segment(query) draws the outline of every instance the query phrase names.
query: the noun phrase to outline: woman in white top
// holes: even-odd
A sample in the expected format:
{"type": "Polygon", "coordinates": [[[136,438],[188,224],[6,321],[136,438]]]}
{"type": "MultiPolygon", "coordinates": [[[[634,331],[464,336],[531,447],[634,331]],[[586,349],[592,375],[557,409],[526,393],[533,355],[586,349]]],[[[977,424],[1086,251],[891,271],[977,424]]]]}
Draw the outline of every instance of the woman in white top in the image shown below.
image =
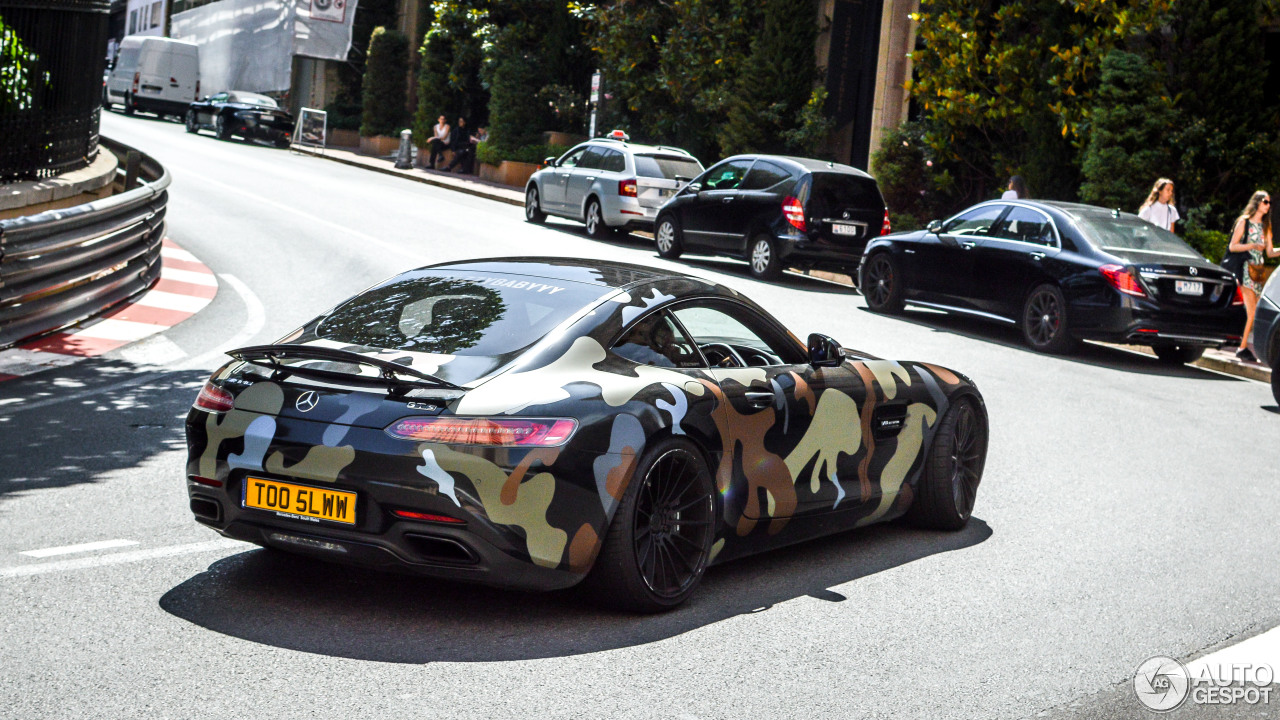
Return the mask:
{"type": "Polygon", "coordinates": [[[1163,229],[1173,232],[1175,223],[1179,220],[1180,216],[1174,204],[1174,185],[1172,180],[1165,178],[1161,178],[1157,180],[1147,198],[1140,208],[1138,213],[1141,218],[1163,229]]]}
{"type": "Polygon", "coordinates": [[[444,115],[441,115],[433,129],[435,134],[429,139],[430,151],[428,164],[431,169],[436,169],[437,158],[443,159],[445,151],[448,149],[451,135],[451,129],[444,115]]]}
{"type": "Polygon", "coordinates": [[[1002,200],[1017,199],[1029,199],[1029,193],[1024,179],[1019,175],[1013,175],[1010,179],[1004,192],[1001,197],[1002,200]]]}

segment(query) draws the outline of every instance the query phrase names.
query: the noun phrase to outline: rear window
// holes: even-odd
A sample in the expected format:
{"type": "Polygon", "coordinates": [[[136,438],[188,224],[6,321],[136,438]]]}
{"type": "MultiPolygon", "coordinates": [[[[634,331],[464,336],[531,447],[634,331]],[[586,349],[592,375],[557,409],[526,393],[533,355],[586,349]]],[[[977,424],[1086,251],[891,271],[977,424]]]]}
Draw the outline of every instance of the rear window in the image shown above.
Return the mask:
{"type": "Polygon", "coordinates": [[[694,159],[681,156],[653,155],[635,155],[636,171],[638,176],[642,177],[672,179],[686,181],[698,176],[703,170],[702,166],[694,159]]]}
{"type": "Polygon", "coordinates": [[[278,104],[272,98],[260,95],[235,93],[231,95],[231,101],[251,105],[272,109],[278,109],[278,104]]]}
{"type": "Polygon", "coordinates": [[[133,70],[137,65],[138,57],[140,53],[140,48],[135,47],[125,48],[120,50],[115,67],[119,71],[133,70]]]}
{"type": "Polygon", "coordinates": [[[1135,215],[1126,214],[1104,215],[1099,214],[1082,217],[1077,222],[1077,226],[1088,241],[1103,250],[1151,252],[1182,257],[1199,258],[1200,254],[1171,232],[1157,227],[1135,215]]]}
{"type": "Polygon", "coordinates": [[[811,194],[811,213],[823,217],[828,217],[823,213],[840,211],[844,209],[881,210],[884,206],[884,202],[874,179],[845,174],[823,173],[814,173],[811,194]]]}
{"type": "Polygon", "coordinates": [[[565,281],[494,273],[422,271],[400,277],[342,304],[320,322],[315,331],[318,338],[385,349],[467,356],[509,357],[527,348],[583,307],[601,297],[609,289],[565,281]]]}

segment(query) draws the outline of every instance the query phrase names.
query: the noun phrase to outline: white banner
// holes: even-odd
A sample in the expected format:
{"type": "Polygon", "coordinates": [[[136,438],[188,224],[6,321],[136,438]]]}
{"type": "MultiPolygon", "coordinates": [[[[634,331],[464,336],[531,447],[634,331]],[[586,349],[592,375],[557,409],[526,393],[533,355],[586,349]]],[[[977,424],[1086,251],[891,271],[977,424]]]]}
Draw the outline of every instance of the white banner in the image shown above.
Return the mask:
{"type": "Polygon", "coordinates": [[[294,54],[302,56],[327,60],[346,60],[351,45],[352,25],[358,0],[297,0],[296,23],[294,34],[294,54]]]}

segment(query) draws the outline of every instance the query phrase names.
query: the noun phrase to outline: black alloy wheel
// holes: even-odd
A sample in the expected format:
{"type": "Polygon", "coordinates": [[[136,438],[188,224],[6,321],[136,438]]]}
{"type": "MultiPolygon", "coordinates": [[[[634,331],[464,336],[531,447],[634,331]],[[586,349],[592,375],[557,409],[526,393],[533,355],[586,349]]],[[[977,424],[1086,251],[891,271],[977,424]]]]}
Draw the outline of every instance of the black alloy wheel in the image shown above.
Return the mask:
{"type": "Polygon", "coordinates": [[[752,237],[749,253],[749,261],[752,275],[761,280],[774,280],[782,275],[782,261],[778,255],[776,242],[768,234],[760,233],[752,237]]]}
{"type": "Polygon", "coordinates": [[[959,530],[967,524],[975,504],[977,491],[981,480],[987,448],[987,427],[974,399],[965,395],[954,402],[944,415],[927,456],[926,464],[912,504],[905,518],[918,526],[948,530],[959,530]]]}
{"type": "Polygon", "coordinates": [[[669,213],[659,218],[655,231],[655,243],[660,256],[667,259],[676,259],[683,253],[682,237],[675,217],[669,213]]]}
{"type": "Polygon", "coordinates": [[[660,612],[681,604],[693,593],[709,562],[714,538],[716,513],[712,478],[698,450],[686,439],[668,438],[659,442],[645,454],[617,510],[599,556],[583,586],[601,602],[617,608],[644,613],[660,612]]]}
{"type": "Polygon", "coordinates": [[[1206,348],[1202,346],[1167,343],[1161,343],[1152,346],[1154,353],[1163,364],[1172,365],[1180,365],[1193,362],[1201,358],[1206,348]]]}
{"type": "Polygon", "coordinates": [[[1037,287],[1029,294],[1024,304],[1022,316],[1022,327],[1024,338],[1028,345],[1037,351],[1055,354],[1064,354],[1074,349],[1076,342],[1069,334],[1066,302],[1061,292],[1055,285],[1045,284],[1037,287]]]}
{"type": "Polygon", "coordinates": [[[531,184],[526,191],[525,202],[525,216],[527,222],[536,223],[543,223],[546,218],[546,214],[541,210],[538,190],[536,185],[531,184]]]}
{"type": "Polygon", "coordinates": [[[602,209],[598,200],[593,197],[588,203],[584,220],[586,228],[587,235],[592,238],[598,240],[603,239],[606,235],[610,234],[610,230],[603,217],[602,209]]]}
{"type": "Polygon", "coordinates": [[[1280,357],[1273,362],[1271,377],[1271,387],[1274,399],[1279,407],[1280,405],[1280,357]]]}
{"type": "Polygon", "coordinates": [[[233,135],[227,121],[225,114],[218,114],[215,119],[215,126],[216,136],[222,140],[230,140],[233,135]]]}
{"type": "Polygon", "coordinates": [[[196,112],[193,110],[188,110],[185,119],[185,124],[186,132],[191,133],[196,133],[198,129],[196,112]]]}
{"type": "Polygon", "coordinates": [[[897,261],[888,252],[882,251],[874,254],[868,259],[860,290],[866,299],[869,309],[875,312],[890,314],[901,312],[904,306],[903,298],[905,291],[904,279],[898,269],[897,261]]]}

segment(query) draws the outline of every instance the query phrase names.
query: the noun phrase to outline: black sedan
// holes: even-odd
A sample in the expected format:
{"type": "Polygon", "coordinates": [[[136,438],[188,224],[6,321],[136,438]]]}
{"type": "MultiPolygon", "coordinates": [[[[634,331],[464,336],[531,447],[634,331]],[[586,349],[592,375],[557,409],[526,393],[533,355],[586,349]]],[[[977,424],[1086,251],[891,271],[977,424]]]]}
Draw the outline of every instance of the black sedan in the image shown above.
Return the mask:
{"type": "Polygon", "coordinates": [[[931,223],[927,230],[881,237],[868,244],[859,272],[859,285],[872,311],[896,313],[906,304],[966,314],[1020,327],[1027,345],[1041,352],[1066,353],[1083,339],[1151,346],[1161,361],[1178,364],[1198,359],[1206,349],[1239,342],[1244,322],[1243,300],[1232,275],[1203,257],[1175,235],[1130,214],[1086,205],[1054,202],[996,201],[979,204],[945,221],[931,223]]]}
{"type": "Polygon", "coordinates": [[[1262,363],[1270,366],[1272,370],[1271,377],[1272,391],[1278,405],[1280,405],[1280,279],[1280,273],[1274,272],[1259,297],[1251,341],[1257,357],[1262,363]]]}
{"type": "Polygon", "coordinates": [[[262,139],[272,142],[278,147],[289,147],[295,124],[292,115],[280,107],[274,99],[263,95],[237,91],[228,91],[211,95],[191,104],[185,116],[186,132],[195,133],[202,129],[213,130],[218,138],[226,140],[238,136],[248,139],[262,139]]]}
{"type": "Polygon", "coordinates": [[[655,242],[660,256],[674,259],[686,251],[740,257],[748,260],[752,274],[760,279],[776,279],[785,267],[825,269],[853,274],[869,239],[889,232],[889,215],[875,179],[854,167],[811,159],[762,155],[742,155],[725,159],[698,176],[662,207],[655,222],[655,242]]]}
{"type": "Polygon", "coordinates": [[[684,602],[712,563],[903,515],[924,526],[959,530],[969,520],[986,455],[988,427],[983,397],[963,375],[932,364],[881,360],[840,348],[830,337],[814,334],[803,344],[762,309],[734,290],[695,278],[631,265],[552,258],[516,258],[437,265],[402,273],[352,298],[271,345],[240,348],[205,384],[187,418],[187,488],[194,517],[227,537],[328,560],[499,586],[549,590],[580,584],[607,603],[638,611],[659,611],[684,602]]]}

